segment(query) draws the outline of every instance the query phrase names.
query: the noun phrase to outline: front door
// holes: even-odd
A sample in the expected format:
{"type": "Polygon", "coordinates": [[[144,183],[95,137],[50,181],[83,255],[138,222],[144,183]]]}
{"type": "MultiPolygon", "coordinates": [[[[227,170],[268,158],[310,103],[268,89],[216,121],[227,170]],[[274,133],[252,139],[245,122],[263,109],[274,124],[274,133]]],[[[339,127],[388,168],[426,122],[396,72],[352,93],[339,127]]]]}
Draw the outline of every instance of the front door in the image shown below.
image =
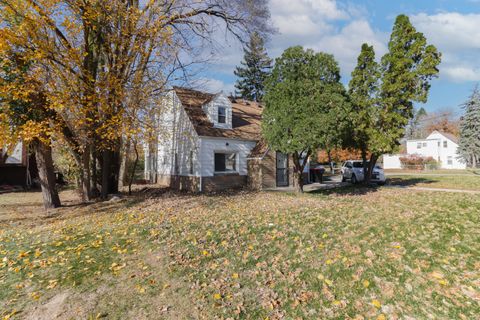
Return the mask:
{"type": "Polygon", "coordinates": [[[284,187],[289,185],[288,168],[288,154],[280,153],[282,152],[277,152],[276,155],[276,183],[277,187],[284,187]]]}

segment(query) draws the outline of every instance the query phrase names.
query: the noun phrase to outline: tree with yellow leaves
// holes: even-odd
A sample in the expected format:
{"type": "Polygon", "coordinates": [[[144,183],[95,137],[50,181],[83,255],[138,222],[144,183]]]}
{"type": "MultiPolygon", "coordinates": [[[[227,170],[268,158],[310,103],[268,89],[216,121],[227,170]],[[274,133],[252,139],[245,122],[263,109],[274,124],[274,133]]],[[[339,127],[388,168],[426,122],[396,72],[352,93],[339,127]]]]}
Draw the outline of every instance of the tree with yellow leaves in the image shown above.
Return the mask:
{"type": "MultiPolygon", "coordinates": [[[[205,44],[212,41],[220,27],[241,39],[248,39],[248,34],[254,31],[269,32],[267,0],[256,1],[246,0],[208,0],[204,1],[186,0],[143,1],[133,0],[0,0],[0,33],[0,55],[4,56],[5,52],[17,52],[27,61],[32,61],[34,68],[29,72],[32,78],[41,85],[48,107],[49,118],[39,132],[26,132],[22,135],[35,137],[46,134],[67,144],[80,170],[80,189],[84,200],[89,200],[96,196],[100,186],[102,199],[117,191],[122,151],[122,147],[128,139],[143,130],[152,130],[152,120],[160,100],[172,81],[186,74],[205,44]]],[[[3,107],[1,116],[5,123],[9,123],[8,107],[3,107]]],[[[2,92],[20,91],[17,88],[3,88],[2,92]]]]}

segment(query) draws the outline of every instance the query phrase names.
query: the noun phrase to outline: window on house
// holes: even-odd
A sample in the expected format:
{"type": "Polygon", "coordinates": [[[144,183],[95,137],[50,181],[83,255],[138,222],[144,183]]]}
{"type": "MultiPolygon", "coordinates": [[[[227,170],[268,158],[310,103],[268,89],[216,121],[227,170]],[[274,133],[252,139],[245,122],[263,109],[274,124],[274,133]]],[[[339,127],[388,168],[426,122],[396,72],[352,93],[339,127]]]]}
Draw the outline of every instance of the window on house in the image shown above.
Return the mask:
{"type": "Polygon", "coordinates": [[[236,154],[234,153],[215,153],[215,160],[214,158],[215,164],[215,172],[235,172],[236,170],[236,154]]]}
{"type": "Polygon", "coordinates": [[[448,156],[447,163],[449,165],[453,165],[453,160],[452,156],[448,156]]]}
{"type": "Polygon", "coordinates": [[[427,143],[425,141],[423,144],[423,147],[427,147],[427,143]]]}
{"type": "Polygon", "coordinates": [[[227,123],[226,122],[226,108],[224,107],[218,107],[218,123],[223,124],[227,123]]]}
{"type": "Polygon", "coordinates": [[[448,142],[445,140],[443,143],[443,147],[446,148],[448,147],[448,142]]]}
{"type": "Polygon", "coordinates": [[[417,149],[421,149],[422,147],[422,143],[417,143],[417,149]]]}
{"type": "Polygon", "coordinates": [[[441,145],[441,142],[439,140],[437,143],[438,147],[442,146],[441,145]]]}
{"type": "Polygon", "coordinates": [[[190,151],[189,164],[189,171],[191,175],[193,175],[194,169],[193,155],[193,151],[190,151]]]}

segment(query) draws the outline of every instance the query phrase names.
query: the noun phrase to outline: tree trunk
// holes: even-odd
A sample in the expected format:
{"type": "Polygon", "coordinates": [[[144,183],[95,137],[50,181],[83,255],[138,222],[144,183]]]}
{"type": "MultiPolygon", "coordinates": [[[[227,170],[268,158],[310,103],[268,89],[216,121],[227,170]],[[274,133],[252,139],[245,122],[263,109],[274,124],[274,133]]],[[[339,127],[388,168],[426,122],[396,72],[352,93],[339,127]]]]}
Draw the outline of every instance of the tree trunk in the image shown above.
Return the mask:
{"type": "Polygon", "coordinates": [[[331,174],[334,174],[334,168],[332,159],[331,154],[331,150],[327,150],[327,153],[329,165],[331,174]]]}
{"type": "Polygon", "coordinates": [[[91,190],[90,179],[91,181],[90,160],[90,151],[88,147],[87,147],[81,155],[81,159],[80,168],[81,172],[80,177],[80,181],[81,187],[80,191],[83,203],[91,200],[92,199],[91,190]]]}
{"type": "Polygon", "coordinates": [[[303,179],[302,172],[297,171],[296,167],[294,170],[295,189],[295,191],[298,193],[302,193],[304,192],[303,187],[303,179]]]}
{"type": "Polygon", "coordinates": [[[476,155],[472,155],[472,167],[474,170],[477,166],[476,159],[476,155]]]}
{"type": "Polygon", "coordinates": [[[362,147],[361,152],[363,168],[364,181],[363,181],[366,185],[367,181],[368,172],[367,159],[367,153],[364,147],[363,149],[362,147]]]}
{"type": "Polygon", "coordinates": [[[102,152],[102,159],[103,157],[102,166],[102,182],[101,193],[101,197],[103,200],[107,199],[109,192],[110,186],[111,164],[111,152],[110,150],[106,150],[102,152]]]}
{"type": "Polygon", "coordinates": [[[135,153],[135,159],[131,174],[128,186],[129,191],[128,192],[130,196],[131,194],[131,186],[132,186],[135,175],[135,173],[139,158],[139,156],[137,148],[137,142],[135,141],[133,145],[135,153]]]}
{"type": "Polygon", "coordinates": [[[104,200],[108,198],[108,194],[114,194],[118,193],[118,181],[120,164],[119,163],[120,158],[118,150],[104,150],[102,153],[103,162],[102,160],[102,183],[101,196],[104,200]]]}
{"type": "Polygon", "coordinates": [[[61,205],[60,199],[56,187],[56,182],[54,169],[52,155],[52,150],[50,146],[44,143],[39,140],[35,140],[33,143],[35,153],[39,176],[42,192],[43,200],[45,209],[48,209],[60,207],[61,205]]]}
{"type": "Polygon", "coordinates": [[[301,155],[305,152],[294,152],[292,155],[294,166],[294,173],[295,189],[297,193],[303,193],[303,185],[304,187],[303,178],[303,174],[302,174],[307,161],[310,155],[310,151],[307,151],[305,155],[305,159],[302,164],[301,162],[300,164],[301,159],[301,155]]]}
{"type": "Polygon", "coordinates": [[[373,174],[373,169],[375,166],[378,159],[378,156],[372,154],[370,158],[370,161],[368,167],[367,175],[365,178],[365,184],[369,184],[371,182],[372,172],[373,174]]]}
{"type": "Polygon", "coordinates": [[[128,177],[128,156],[130,149],[130,139],[127,139],[122,145],[120,155],[120,164],[119,171],[118,188],[120,189],[124,187],[128,180],[127,175],[128,177]]]}
{"type": "Polygon", "coordinates": [[[96,198],[99,196],[100,192],[98,188],[98,172],[97,159],[98,161],[97,152],[94,144],[92,144],[91,149],[91,168],[90,166],[91,172],[90,193],[90,194],[92,198],[96,198]]]}

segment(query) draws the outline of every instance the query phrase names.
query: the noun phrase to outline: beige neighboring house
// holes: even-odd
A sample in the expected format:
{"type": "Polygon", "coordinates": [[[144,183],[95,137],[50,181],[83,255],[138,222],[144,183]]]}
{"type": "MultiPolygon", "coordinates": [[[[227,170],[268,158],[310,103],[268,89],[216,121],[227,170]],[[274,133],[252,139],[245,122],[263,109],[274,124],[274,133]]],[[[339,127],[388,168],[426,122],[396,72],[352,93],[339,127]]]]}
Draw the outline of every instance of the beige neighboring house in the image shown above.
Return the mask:
{"type": "Polygon", "coordinates": [[[151,182],[170,186],[176,189],[198,192],[220,190],[247,186],[253,189],[259,189],[291,186],[293,182],[292,162],[288,155],[270,150],[261,137],[261,126],[262,106],[254,102],[232,99],[222,93],[212,94],[185,88],[175,87],[166,97],[158,122],[162,132],[158,137],[158,144],[145,147],[145,178],[151,182]]]}

